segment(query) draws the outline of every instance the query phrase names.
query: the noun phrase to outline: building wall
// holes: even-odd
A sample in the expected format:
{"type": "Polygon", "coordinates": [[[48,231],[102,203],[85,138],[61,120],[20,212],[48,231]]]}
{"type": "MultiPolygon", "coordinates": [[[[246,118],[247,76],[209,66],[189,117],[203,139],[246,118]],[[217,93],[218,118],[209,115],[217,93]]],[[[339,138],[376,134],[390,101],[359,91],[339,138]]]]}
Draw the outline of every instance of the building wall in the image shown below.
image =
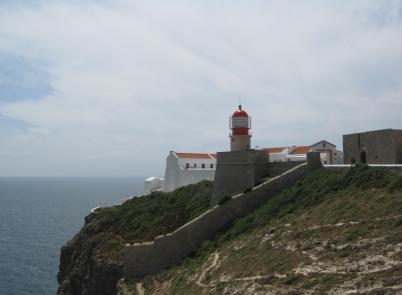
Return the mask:
{"type": "Polygon", "coordinates": [[[164,179],[163,191],[167,192],[175,190],[178,186],[178,175],[179,171],[178,162],[178,158],[171,151],[167,158],[166,163],[166,167],[164,179]]]}
{"type": "Polygon", "coordinates": [[[207,169],[211,169],[210,166],[210,164],[213,164],[213,168],[212,169],[215,169],[216,161],[216,159],[207,159],[189,158],[178,158],[177,165],[182,168],[185,169],[187,168],[186,164],[188,164],[190,168],[191,168],[197,169],[202,168],[203,163],[207,169]]]}
{"type": "MultiPolygon", "coordinates": [[[[311,152],[321,152],[321,156],[323,164],[343,164],[343,155],[342,151],[337,150],[335,145],[323,140],[311,146],[311,152]]],[[[306,161],[306,154],[291,154],[292,151],[296,149],[296,145],[294,145],[289,148],[285,149],[282,153],[269,153],[269,158],[270,162],[275,162],[296,161],[306,161]]]]}
{"type": "Polygon", "coordinates": [[[336,151],[336,156],[335,154],[336,158],[334,159],[334,163],[332,164],[344,164],[344,155],[343,151],[337,150],[336,151]]]}
{"type": "Polygon", "coordinates": [[[214,181],[215,173],[215,169],[185,169],[179,168],[178,171],[177,187],[176,188],[187,185],[197,183],[201,181],[206,180],[214,181]]]}
{"type": "Polygon", "coordinates": [[[282,162],[287,161],[288,148],[286,151],[281,153],[269,153],[269,161],[272,162],[282,162]]]}
{"type": "Polygon", "coordinates": [[[374,164],[397,164],[402,163],[402,152],[401,143],[402,131],[400,130],[386,129],[384,130],[379,130],[345,135],[343,136],[344,154],[344,163],[349,164],[353,156],[357,163],[361,163],[361,156],[364,151],[366,154],[367,163],[374,164]]]}
{"type": "Polygon", "coordinates": [[[203,180],[208,180],[213,181],[215,176],[216,163],[216,159],[204,159],[182,158],[177,158],[174,152],[170,152],[167,158],[166,163],[166,167],[163,186],[163,191],[167,192],[172,191],[182,186],[183,186],[199,182],[203,180]],[[190,167],[188,170],[186,167],[187,162],[190,167]],[[204,163],[206,168],[201,168],[204,163]],[[213,164],[213,168],[210,168],[210,164],[213,164]],[[198,168],[191,168],[195,166],[198,168]]]}
{"type": "Polygon", "coordinates": [[[311,151],[316,152],[321,152],[323,155],[322,159],[324,164],[338,164],[339,162],[339,158],[338,152],[335,145],[332,144],[324,140],[313,145],[311,151]]]}
{"type": "Polygon", "coordinates": [[[402,164],[402,130],[395,130],[396,132],[395,140],[396,148],[396,163],[402,164]]]}
{"type": "Polygon", "coordinates": [[[245,194],[243,193],[235,196],[230,200],[209,210],[172,233],[158,237],[152,242],[137,244],[126,246],[124,250],[123,273],[123,278],[140,278],[150,275],[154,275],[167,268],[179,264],[186,257],[198,249],[204,242],[213,238],[217,232],[223,230],[234,220],[244,216],[252,212],[264,204],[271,198],[284,189],[293,185],[298,181],[302,179],[307,172],[321,167],[321,162],[317,154],[312,153],[308,158],[308,163],[302,163],[278,177],[273,178],[254,188],[249,192],[245,194]]]}

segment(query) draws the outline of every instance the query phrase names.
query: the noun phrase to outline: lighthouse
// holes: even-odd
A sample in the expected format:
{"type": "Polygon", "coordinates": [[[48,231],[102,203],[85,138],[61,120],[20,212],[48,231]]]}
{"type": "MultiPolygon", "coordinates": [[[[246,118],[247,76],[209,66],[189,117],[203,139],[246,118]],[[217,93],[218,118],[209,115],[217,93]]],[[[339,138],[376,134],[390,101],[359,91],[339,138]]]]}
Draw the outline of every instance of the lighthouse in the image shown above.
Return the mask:
{"type": "Polygon", "coordinates": [[[230,140],[231,151],[236,151],[249,150],[251,145],[251,136],[250,132],[251,126],[251,118],[246,111],[242,109],[242,105],[239,105],[237,110],[233,114],[230,118],[229,123],[229,128],[231,129],[230,140]]]}
{"type": "Polygon", "coordinates": [[[222,198],[228,194],[233,195],[243,192],[259,183],[268,175],[269,166],[269,154],[263,150],[251,149],[251,118],[240,104],[229,118],[229,127],[231,131],[230,136],[230,151],[222,152],[218,152],[216,156],[217,161],[214,182],[214,188],[211,197],[211,205],[215,206],[221,202],[222,198]]]}

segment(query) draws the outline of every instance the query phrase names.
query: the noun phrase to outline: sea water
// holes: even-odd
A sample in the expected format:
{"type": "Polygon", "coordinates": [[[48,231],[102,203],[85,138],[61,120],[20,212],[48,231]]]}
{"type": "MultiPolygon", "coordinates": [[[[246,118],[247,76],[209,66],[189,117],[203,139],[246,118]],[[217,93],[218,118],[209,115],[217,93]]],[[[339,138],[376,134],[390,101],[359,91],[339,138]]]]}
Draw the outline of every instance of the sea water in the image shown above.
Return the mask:
{"type": "Polygon", "coordinates": [[[0,295],[30,295],[35,294],[46,295],[55,294],[57,289],[57,275],[59,263],[60,248],[79,231],[84,222],[84,217],[89,214],[90,209],[99,205],[106,205],[118,203],[128,197],[141,194],[143,190],[143,178],[56,178],[13,178],[0,178],[0,295]]]}

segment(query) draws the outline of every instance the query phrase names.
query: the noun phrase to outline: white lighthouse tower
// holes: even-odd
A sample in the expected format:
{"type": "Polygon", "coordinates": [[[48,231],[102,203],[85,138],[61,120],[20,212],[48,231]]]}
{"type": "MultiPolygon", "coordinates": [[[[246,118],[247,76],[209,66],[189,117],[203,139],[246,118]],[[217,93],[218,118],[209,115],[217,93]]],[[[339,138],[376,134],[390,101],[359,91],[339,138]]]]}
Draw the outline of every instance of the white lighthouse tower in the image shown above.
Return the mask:
{"type": "Polygon", "coordinates": [[[230,135],[230,141],[231,151],[239,151],[246,150],[250,149],[251,143],[251,136],[250,132],[251,126],[251,117],[247,113],[247,112],[242,109],[242,105],[239,105],[237,110],[233,114],[230,118],[229,127],[232,131],[230,135]]]}

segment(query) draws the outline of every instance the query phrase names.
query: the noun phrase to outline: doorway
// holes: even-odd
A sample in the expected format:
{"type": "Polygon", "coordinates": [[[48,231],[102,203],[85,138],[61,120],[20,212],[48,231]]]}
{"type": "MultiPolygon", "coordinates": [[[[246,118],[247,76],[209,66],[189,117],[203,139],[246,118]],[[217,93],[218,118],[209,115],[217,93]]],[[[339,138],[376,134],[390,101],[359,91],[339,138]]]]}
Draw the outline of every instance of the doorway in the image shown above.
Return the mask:
{"type": "Polygon", "coordinates": [[[360,156],[360,163],[365,163],[366,165],[367,161],[367,156],[366,151],[361,151],[360,156]]]}

